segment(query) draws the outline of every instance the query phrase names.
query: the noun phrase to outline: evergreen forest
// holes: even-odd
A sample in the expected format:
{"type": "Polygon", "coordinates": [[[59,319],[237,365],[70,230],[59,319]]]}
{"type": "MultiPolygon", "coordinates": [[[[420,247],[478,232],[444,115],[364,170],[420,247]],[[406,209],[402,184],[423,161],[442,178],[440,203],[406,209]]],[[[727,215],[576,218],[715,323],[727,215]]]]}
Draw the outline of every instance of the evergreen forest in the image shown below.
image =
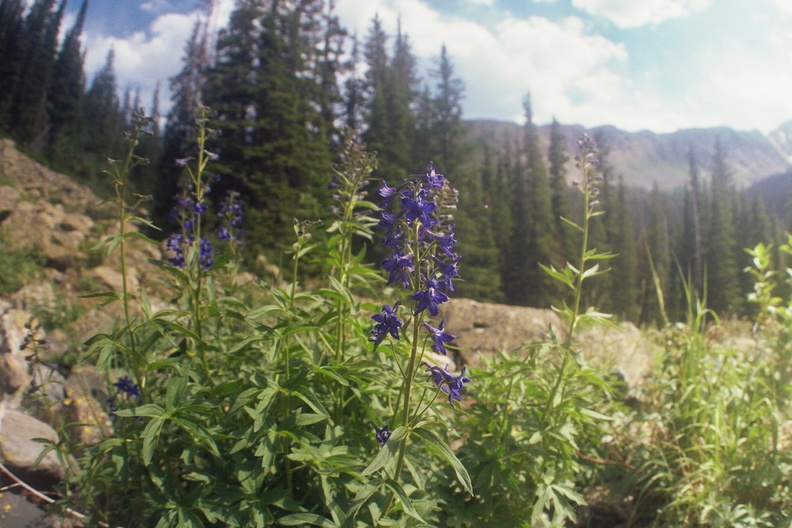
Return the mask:
{"type": "MultiPolygon", "coordinates": [[[[211,108],[210,127],[217,131],[209,145],[220,177],[209,195],[216,202],[230,190],[239,192],[247,211],[247,255],[273,257],[290,242],[293,219],[326,220],[333,200],[332,170],[346,136],[357,133],[378,161],[367,193],[375,199],[377,182],[395,183],[408,174],[424,171],[430,162],[458,188],[457,238],[463,259],[458,295],[478,300],[548,308],[560,289],[537,263],[559,267],[579,244],[577,231],[563,218],[573,221],[581,198],[567,164],[575,152],[553,122],[549,149],[542,150],[528,92],[525,96],[523,135],[518,141],[471,143],[462,110],[465,84],[455,73],[452,49],[440,48],[429,71],[419,71],[408,33],[386,34],[380,19],[373,19],[366,35],[350,35],[340,24],[330,0],[277,1],[239,0],[228,26],[213,36],[206,22],[198,22],[183,50],[182,69],[167,80],[173,97],[167,115],[160,115],[159,89],[151,101],[141,101],[139,92],[129,89],[120,95],[111,51],[103,68],[87,80],[80,37],[90,3],[85,0],[73,26],[62,29],[66,0],[35,0],[27,7],[23,0],[0,0],[0,131],[37,158],[108,197],[113,188],[104,172],[107,156],[119,156],[123,149],[122,132],[129,127],[134,111],[142,107],[153,119],[150,134],[142,139],[138,154],[150,160],[132,182],[135,192],[150,197],[145,207],[158,225],[166,225],[180,188],[181,167],[176,163],[189,153],[195,110],[200,104],[211,108]]],[[[604,214],[594,219],[591,244],[600,251],[616,255],[607,263],[614,272],[594,279],[583,303],[644,325],[684,316],[686,280],[691,282],[713,310],[722,315],[749,316],[752,306],[744,301],[752,282],[743,271],[752,258],[743,250],[761,242],[779,247],[787,219],[732,182],[728,153],[717,143],[713,159],[698,159],[690,148],[688,185],[669,190],[631,188],[609,162],[607,140],[598,136],[598,168],[602,183],[600,201],[604,214]]],[[[374,264],[383,258],[372,243],[366,258],[374,264]]],[[[780,253],[775,253],[775,266],[784,267],[780,253]]],[[[247,258],[247,265],[255,270],[256,258],[247,258]]]]}

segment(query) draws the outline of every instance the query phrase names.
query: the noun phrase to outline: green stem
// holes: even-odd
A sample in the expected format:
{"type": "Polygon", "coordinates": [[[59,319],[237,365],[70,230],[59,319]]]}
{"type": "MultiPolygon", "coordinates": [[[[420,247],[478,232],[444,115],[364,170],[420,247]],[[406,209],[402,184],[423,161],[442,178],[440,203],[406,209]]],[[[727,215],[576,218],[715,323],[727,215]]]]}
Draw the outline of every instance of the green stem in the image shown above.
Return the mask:
{"type": "Polygon", "coordinates": [[[129,299],[128,272],[126,242],[126,225],[129,220],[129,212],[127,202],[127,184],[129,175],[133,167],[134,150],[138,143],[140,132],[139,126],[135,126],[128,140],[128,145],[121,170],[116,172],[115,188],[119,211],[120,263],[120,269],[122,277],[122,301],[126,326],[129,335],[131,355],[135,365],[130,364],[130,358],[124,357],[125,369],[134,373],[139,384],[143,387],[144,383],[142,373],[138,367],[136,345],[129,299]]]}
{"type": "Polygon", "coordinates": [[[554,384],[542,414],[542,422],[554,406],[555,399],[563,382],[568,361],[569,349],[573,340],[573,335],[579,320],[579,314],[582,295],[585,270],[587,262],[588,242],[591,216],[593,212],[591,204],[589,173],[587,166],[583,165],[582,171],[584,204],[583,231],[579,264],[574,291],[574,300],[566,339],[563,347],[561,347],[562,361],[554,384]]]}

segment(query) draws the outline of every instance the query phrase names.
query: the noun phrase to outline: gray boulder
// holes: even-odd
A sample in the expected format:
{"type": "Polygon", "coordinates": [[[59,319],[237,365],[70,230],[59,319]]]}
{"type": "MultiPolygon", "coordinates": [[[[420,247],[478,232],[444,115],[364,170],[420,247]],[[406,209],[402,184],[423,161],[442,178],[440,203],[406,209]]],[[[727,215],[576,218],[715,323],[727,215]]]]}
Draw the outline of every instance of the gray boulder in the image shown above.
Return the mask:
{"type": "Polygon", "coordinates": [[[50,489],[65,476],[64,469],[53,452],[49,452],[35,467],[34,463],[41,453],[45,446],[35,439],[43,439],[57,443],[58,435],[52,427],[24,413],[10,409],[0,403],[0,461],[12,472],[18,477],[33,487],[40,490],[46,490],[50,489]]]}

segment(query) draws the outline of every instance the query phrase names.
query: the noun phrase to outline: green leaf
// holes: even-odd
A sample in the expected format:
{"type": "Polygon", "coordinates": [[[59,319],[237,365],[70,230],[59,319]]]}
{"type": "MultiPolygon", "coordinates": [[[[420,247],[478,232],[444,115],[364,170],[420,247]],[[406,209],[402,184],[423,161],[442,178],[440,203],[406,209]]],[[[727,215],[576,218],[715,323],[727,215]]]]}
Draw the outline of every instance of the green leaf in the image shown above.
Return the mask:
{"type": "Polygon", "coordinates": [[[144,465],[148,466],[151,461],[156,443],[164,423],[164,419],[160,418],[157,418],[150,421],[147,425],[142,434],[143,442],[142,453],[144,465]]]}
{"type": "Polygon", "coordinates": [[[555,268],[551,266],[549,267],[543,264],[539,263],[539,265],[543,271],[555,279],[573,289],[574,289],[574,285],[572,279],[568,277],[562,273],[555,270],[555,268]]]}
{"type": "Polygon", "coordinates": [[[310,413],[303,413],[296,416],[295,421],[296,426],[304,426],[309,425],[320,422],[329,418],[325,415],[310,413]]]}
{"type": "Polygon", "coordinates": [[[286,526],[298,526],[309,525],[320,526],[328,528],[334,528],[336,525],[328,519],[320,515],[312,513],[293,513],[280,518],[276,520],[276,524],[286,526]]]}
{"type": "Polygon", "coordinates": [[[600,420],[609,421],[613,421],[614,418],[603,414],[593,410],[586,408],[579,408],[581,413],[590,417],[600,420]]]}
{"type": "Polygon", "coordinates": [[[291,392],[303,401],[317,413],[329,417],[330,414],[318,399],[314,393],[304,386],[300,386],[291,392]]]}
{"type": "Polygon", "coordinates": [[[386,479],[383,484],[392,490],[400,499],[405,513],[422,523],[429,525],[431,525],[421,517],[413,505],[409,497],[399,483],[391,479],[386,479]]]}
{"type": "Polygon", "coordinates": [[[471,479],[468,471],[446,443],[431,431],[423,428],[414,429],[414,432],[419,438],[425,442],[430,451],[440,455],[450,463],[454,470],[459,481],[470,494],[473,495],[473,488],[471,479]]]}
{"type": "Polygon", "coordinates": [[[125,238],[137,238],[143,240],[148,243],[154,245],[158,245],[158,243],[149,237],[140,232],[134,231],[130,231],[123,234],[125,238]]]}
{"type": "Polygon", "coordinates": [[[400,444],[407,437],[408,429],[403,426],[399,426],[391,435],[372,462],[362,471],[362,476],[367,476],[382,468],[389,461],[395,456],[399,449],[400,444]]]}
{"type": "Polygon", "coordinates": [[[159,418],[165,416],[167,413],[162,407],[156,404],[145,404],[129,410],[120,410],[115,413],[121,417],[131,417],[136,416],[152,418],[159,418]]]}
{"type": "Polygon", "coordinates": [[[372,478],[366,482],[364,486],[358,491],[350,507],[350,519],[354,519],[360,509],[377,491],[383,484],[382,479],[372,478]]]}

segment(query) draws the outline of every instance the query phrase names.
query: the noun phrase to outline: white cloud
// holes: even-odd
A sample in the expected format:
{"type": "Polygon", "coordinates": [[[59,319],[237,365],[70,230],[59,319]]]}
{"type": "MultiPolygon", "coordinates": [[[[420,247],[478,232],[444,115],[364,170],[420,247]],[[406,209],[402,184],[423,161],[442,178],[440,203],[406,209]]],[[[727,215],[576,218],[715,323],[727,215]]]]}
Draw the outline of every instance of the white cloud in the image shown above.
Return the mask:
{"type": "Polygon", "coordinates": [[[140,8],[142,11],[154,13],[164,13],[172,9],[169,0],[149,0],[141,4],[140,8]]]}
{"type": "MultiPolygon", "coordinates": [[[[408,34],[425,83],[433,84],[427,73],[445,43],[458,76],[466,85],[464,105],[466,118],[522,119],[522,98],[530,91],[535,119],[540,125],[556,117],[562,122],[591,126],[610,124],[629,130],[649,129],[660,132],[689,127],[723,125],[758,127],[767,132],[792,113],[792,74],[777,66],[792,61],[792,33],[774,32],[775,56],[760,61],[743,49],[720,53],[717,58],[703,57],[697,67],[703,88],[687,87],[684,96],[669,97],[652,78],[634,80],[630,77],[628,47],[594,33],[581,18],[569,17],[555,21],[540,17],[520,18],[506,14],[495,26],[435,11],[428,0],[338,0],[337,9],[342,25],[365,40],[373,17],[378,14],[386,32],[394,36],[400,19],[403,32],[408,34]]],[[[116,71],[120,89],[141,87],[142,103],[149,107],[156,80],[162,80],[161,109],[166,110],[170,103],[166,80],[180,70],[184,47],[198,13],[181,15],[167,14],[158,17],[147,32],[138,32],[124,39],[86,34],[87,59],[86,65],[89,81],[102,65],[111,46],[116,52],[116,71]]],[[[235,0],[221,0],[212,25],[217,29],[226,25],[235,0]]],[[[668,2],[692,9],[695,3],[668,2]]],[[[669,75],[659,70],[650,75],[669,75]]]]}
{"type": "MultiPolygon", "coordinates": [[[[572,0],[572,4],[577,8],[591,14],[604,17],[610,20],[616,25],[623,28],[633,28],[662,22],[669,19],[682,18],[694,13],[702,11],[710,6],[714,0],[572,0]]],[[[776,0],[780,2],[785,0],[776,0]]]]}
{"type": "Polygon", "coordinates": [[[783,13],[787,15],[792,15],[792,3],[788,0],[771,0],[770,3],[783,13]]]}
{"type": "MultiPolygon", "coordinates": [[[[115,57],[114,68],[119,88],[122,92],[129,88],[133,93],[139,88],[141,95],[141,103],[150,110],[157,81],[161,82],[160,109],[164,114],[170,106],[170,93],[168,87],[168,79],[178,72],[182,66],[181,61],[187,41],[198,18],[205,15],[201,10],[185,14],[167,13],[159,16],[154,20],[148,30],[136,32],[125,38],[121,38],[108,35],[85,33],[84,38],[86,53],[85,70],[90,84],[97,71],[103,67],[109,50],[113,48],[115,57]]],[[[229,15],[233,8],[233,0],[221,0],[216,2],[216,9],[212,22],[214,26],[221,27],[227,24],[229,15]]],[[[167,0],[153,0],[142,5],[140,9],[151,8],[161,8],[168,4],[167,0]]]]}
{"type": "MultiPolygon", "coordinates": [[[[628,59],[625,47],[598,35],[589,34],[580,18],[570,17],[556,22],[540,17],[525,19],[505,18],[492,30],[479,23],[456,16],[442,15],[419,0],[368,0],[340,0],[338,8],[342,23],[350,27],[357,27],[359,37],[366,38],[372,17],[377,13],[390,35],[396,31],[396,21],[401,16],[403,31],[409,34],[414,52],[425,66],[431,65],[430,60],[438,56],[442,45],[446,45],[455,68],[455,75],[465,82],[466,88],[464,105],[466,118],[495,118],[519,121],[522,117],[522,98],[531,91],[533,110],[537,122],[549,122],[554,115],[567,122],[604,123],[604,110],[597,110],[603,105],[628,96],[629,86],[616,71],[628,59]]],[[[432,80],[424,76],[425,81],[432,85],[432,80]]]]}

